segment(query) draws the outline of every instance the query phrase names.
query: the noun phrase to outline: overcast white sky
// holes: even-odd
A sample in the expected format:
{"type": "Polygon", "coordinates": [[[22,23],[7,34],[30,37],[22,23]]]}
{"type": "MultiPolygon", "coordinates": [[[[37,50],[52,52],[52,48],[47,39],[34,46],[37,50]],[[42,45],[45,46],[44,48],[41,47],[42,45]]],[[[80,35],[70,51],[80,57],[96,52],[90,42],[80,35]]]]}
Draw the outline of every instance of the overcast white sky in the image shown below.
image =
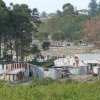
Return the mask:
{"type": "Polygon", "coordinates": [[[60,11],[62,8],[63,4],[68,3],[68,2],[72,4],[76,7],[78,8],[76,9],[87,9],[88,7],[88,3],[91,1],[89,0],[3,0],[7,5],[12,2],[15,4],[16,3],[20,3],[21,4],[22,3],[30,5],[28,6],[32,8],[36,8],[40,11],[38,12],[46,11],[47,13],[54,12],[59,9],[60,11]]]}

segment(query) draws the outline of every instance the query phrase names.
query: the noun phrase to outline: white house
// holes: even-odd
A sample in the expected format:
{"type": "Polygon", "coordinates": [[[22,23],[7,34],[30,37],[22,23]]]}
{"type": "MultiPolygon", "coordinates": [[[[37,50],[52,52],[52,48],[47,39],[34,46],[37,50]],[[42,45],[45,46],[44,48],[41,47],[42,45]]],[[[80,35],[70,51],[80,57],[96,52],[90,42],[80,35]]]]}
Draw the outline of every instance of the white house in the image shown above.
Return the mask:
{"type": "Polygon", "coordinates": [[[95,72],[95,73],[99,71],[94,71],[98,69],[97,68],[99,68],[100,68],[100,54],[98,53],[86,53],[84,54],[76,54],[72,57],[60,58],[54,61],[55,65],[55,66],[59,67],[57,66],[63,66],[68,67],[68,68],[72,74],[73,73],[75,72],[76,73],[82,73],[87,74],[85,73],[89,74],[90,73],[91,74],[95,72]],[[98,67],[96,68],[93,67],[98,67]],[[83,73],[82,71],[83,69],[83,73]]]}
{"type": "Polygon", "coordinates": [[[85,54],[76,54],[75,57],[76,55],[79,59],[79,61],[81,61],[85,63],[88,67],[88,73],[96,74],[95,73],[97,74],[98,70],[99,67],[100,69],[100,54],[98,53],[87,53],[85,54]]]}
{"type": "Polygon", "coordinates": [[[60,58],[54,61],[56,67],[57,66],[66,66],[71,65],[77,67],[82,66],[86,66],[88,64],[94,64],[92,65],[96,64],[100,64],[100,54],[96,53],[98,54],[86,53],[84,54],[76,54],[72,57],[60,58]]]}
{"type": "Polygon", "coordinates": [[[64,58],[60,58],[54,61],[55,66],[59,67],[62,66],[66,66],[71,65],[77,67],[81,66],[85,66],[86,65],[82,60],[78,60],[80,59],[76,56],[72,57],[73,58],[69,57],[71,58],[68,57],[64,58]]]}
{"type": "Polygon", "coordinates": [[[54,62],[55,66],[60,67],[61,66],[65,66],[70,65],[70,57],[65,57],[67,58],[60,58],[55,60],[54,62]]]}

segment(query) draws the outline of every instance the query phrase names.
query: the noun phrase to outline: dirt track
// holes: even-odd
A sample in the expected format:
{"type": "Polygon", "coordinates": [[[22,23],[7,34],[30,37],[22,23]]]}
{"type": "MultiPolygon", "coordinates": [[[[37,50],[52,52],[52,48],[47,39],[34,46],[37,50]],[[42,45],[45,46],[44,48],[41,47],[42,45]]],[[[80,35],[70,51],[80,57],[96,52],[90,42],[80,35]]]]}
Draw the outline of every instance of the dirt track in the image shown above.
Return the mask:
{"type": "Polygon", "coordinates": [[[50,47],[50,49],[46,51],[42,51],[42,53],[45,57],[45,55],[56,56],[61,56],[66,55],[64,56],[71,55],[78,53],[84,53],[89,52],[93,50],[92,47],[86,46],[74,46],[72,47],[50,47]]]}

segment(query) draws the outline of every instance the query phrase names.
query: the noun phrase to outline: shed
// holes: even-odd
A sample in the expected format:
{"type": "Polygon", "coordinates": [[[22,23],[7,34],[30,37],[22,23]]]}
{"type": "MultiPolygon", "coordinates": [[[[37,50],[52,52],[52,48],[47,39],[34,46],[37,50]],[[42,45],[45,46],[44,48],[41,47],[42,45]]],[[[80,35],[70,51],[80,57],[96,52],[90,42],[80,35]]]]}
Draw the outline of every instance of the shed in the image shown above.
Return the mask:
{"type": "Polygon", "coordinates": [[[62,75],[61,70],[59,70],[55,68],[44,68],[44,77],[49,77],[54,79],[58,79],[62,77],[62,75]]]}
{"type": "Polygon", "coordinates": [[[50,67],[52,68],[48,67],[43,67],[37,66],[30,64],[29,64],[31,68],[33,71],[33,77],[38,78],[36,77],[46,78],[44,77],[49,77],[55,79],[61,78],[62,76],[61,70],[55,69],[57,68],[50,67]]]}

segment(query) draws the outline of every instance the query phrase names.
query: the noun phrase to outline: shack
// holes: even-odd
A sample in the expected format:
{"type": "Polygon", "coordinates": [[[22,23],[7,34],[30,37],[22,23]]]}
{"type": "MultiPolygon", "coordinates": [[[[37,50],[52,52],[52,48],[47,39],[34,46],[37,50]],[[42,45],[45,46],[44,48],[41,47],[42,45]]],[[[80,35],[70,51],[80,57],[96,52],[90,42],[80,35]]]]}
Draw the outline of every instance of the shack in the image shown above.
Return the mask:
{"type": "Polygon", "coordinates": [[[30,68],[28,64],[24,62],[4,62],[0,64],[0,79],[2,80],[12,82],[17,81],[21,80],[19,81],[26,79],[24,78],[29,77],[30,73],[30,68]]]}
{"type": "Polygon", "coordinates": [[[79,59],[79,61],[81,61],[87,66],[88,74],[93,74],[94,72],[94,67],[96,67],[100,68],[100,54],[98,53],[87,53],[83,54],[76,54],[75,57],[76,55],[79,59]]]}
{"type": "Polygon", "coordinates": [[[41,77],[42,78],[49,77],[53,79],[58,79],[62,77],[62,73],[61,70],[56,69],[58,68],[48,67],[49,66],[43,67],[42,65],[42,67],[30,64],[29,65],[30,67],[33,71],[33,76],[34,78],[41,77]]]}

